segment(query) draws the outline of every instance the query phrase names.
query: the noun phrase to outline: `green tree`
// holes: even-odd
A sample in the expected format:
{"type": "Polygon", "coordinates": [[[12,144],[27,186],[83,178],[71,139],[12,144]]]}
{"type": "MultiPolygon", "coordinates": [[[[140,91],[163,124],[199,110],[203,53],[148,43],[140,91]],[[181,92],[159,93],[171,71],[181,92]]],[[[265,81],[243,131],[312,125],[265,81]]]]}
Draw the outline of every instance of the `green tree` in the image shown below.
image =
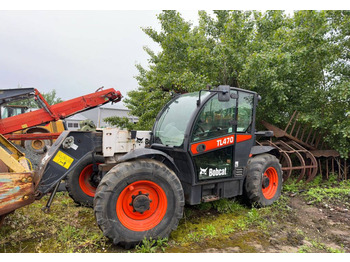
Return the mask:
{"type": "Polygon", "coordinates": [[[195,27],[183,19],[177,11],[164,11],[157,16],[162,29],[158,32],[150,27],[142,30],[162,48],[157,54],[148,48],[144,48],[150,57],[148,70],[137,64],[139,74],[136,78],[140,87],[128,93],[128,97],[125,101],[132,114],[140,117],[136,128],[151,129],[158,112],[171,97],[170,92],[187,92],[204,89],[208,83],[214,86],[226,84],[256,91],[263,97],[258,110],[258,120],[265,120],[282,127],[295,110],[302,112],[302,120],[309,123],[315,128],[321,128],[326,135],[326,140],[345,157],[348,153],[350,146],[350,110],[349,106],[350,92],[349,66],[350,28],[349,11],[296,11],[290,16],[281,11],[268,11],[263,13],[252,11],[214,11],[214,18],[203,11],[199,11],[199,25],[195,27]]]}
{"type": "Polygon", "coordinates": [[[57,97],[56,90],[54,89],[49,92],[45,93],[42,94],[45,99],[48,103],[50,105],[52,105],[63,102],[63,100],[61,98],[57,97]]]}
{"type": "Polygon", "coordinates": [[[105,122],[111,124],[113,126],[119,127],[123,129],[125,128],[129,130],[134,130],[135,124],[129,121],[130,120],[126,117],[108,117],[103,119],[105,122]]]}

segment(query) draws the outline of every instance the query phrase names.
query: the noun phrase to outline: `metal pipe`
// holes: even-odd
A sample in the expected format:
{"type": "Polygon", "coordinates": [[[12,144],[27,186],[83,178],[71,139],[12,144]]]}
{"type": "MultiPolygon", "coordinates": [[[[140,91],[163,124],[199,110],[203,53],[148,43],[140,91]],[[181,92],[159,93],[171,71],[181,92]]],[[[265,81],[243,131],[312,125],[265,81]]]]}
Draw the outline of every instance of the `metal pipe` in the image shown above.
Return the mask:
{"type": "Polygon", "coordinates": [[[51,204],[52,204],[54,197],[56,194],[59,186],[61,182],[61,179],[56,185],[53,190],[47,203],[45,207],[42,208],[42,211],[46,213],[49,213],[51,204]]]}

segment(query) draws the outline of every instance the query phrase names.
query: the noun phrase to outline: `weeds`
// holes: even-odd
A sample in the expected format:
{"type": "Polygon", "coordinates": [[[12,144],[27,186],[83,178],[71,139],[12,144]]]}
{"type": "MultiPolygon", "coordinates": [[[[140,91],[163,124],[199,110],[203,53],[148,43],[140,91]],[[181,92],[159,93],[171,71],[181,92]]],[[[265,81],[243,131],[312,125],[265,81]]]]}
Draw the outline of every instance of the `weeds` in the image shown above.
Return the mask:
{"type": "Polygon", "coordinates": [[[350,188],[321,188],[317,187],[319,188],[312,188],[305,193],[306,197],[306,201],[307,200],[311,203],[321,203],[325,201],[331,202],[334,201],[344,199],[344,198],[349,197],[350,192],[350,188]]]}
{"type": "Polygon", "coordinates": [[[197,230],[193,232],[188,233],[185,239],[186,239],[186,241],[198,242],[199,241],[202,239],[208,238],[210,239],[215,238],[218,234],[217,235],[217,230],[215,226],[211,224],[208,224],[200,230],[197,230]]]}
{"type": "Polygon", "coordinates": [[[225,235],[230,234],[236,231],[234,227],[231,225],[226,225],[221,232],[225,235]]]}
{"type": "Polygon", "coordinates": [[[241,218],[235,221],[234,226],[234,228],[238,229],[236,230],[240,230],[242,231],[247,229],[248,227],[247,221],[245,217],[244,217],[242,218],[241,218]]]}
{"type": "Polygon", "coordinates": [[[207,225],[203,230],[202,228],[203,236],[206,237],[212,238],[216,236],[217,236],[216,228],[211,224],[207,225]]]}
{"type": "Polygon", "coordinates": [[[313,253],[317,252],[334,253],[344,253],[346,252],[342,249],[344,248],[339,249],[327,246],[326,244],[313,240],[311,240],[309,245],[304,245],[299,248],[298,253],[313,253]]]}
{"type": "Polygon", "coordinates": [[[284,185],[284,191],[290,193],[299,193],[303,197],[311,204],[318,204],[324,202],[334,202],[346,199],[350,199],[350,181],[348,180],[338,182],[336,175],[331,175],[328,180],[323,180],[321,175],[315,177],[315,179],[308,183],[296,183],[292,180],[285,184],[284,185]]]}
{"type": "Polygon", "coordinates": [[[157,253],[160,249],[163,253],[165,251],[165,247],[169,246],[168,245],[168,240],[167,238],[159,239],[156,240],[151,238],[149,239],[144,238],[144,239],[140,245],[138,245],[135,247],[136,253],[157,253]]]}
{"type": "Polygon", "coordinates": [[[212,208],[212,204],[209,202],[206,202],[193,206],[197,209],[203,211],[208,211],[212,208]]]}
{"type": "Polygon", "coordinates": [[[220,199],[220,200],[212,202],[212,204],[213,208],[217,210],[220,213],[233,213],[242,211],[244,208],[243,206],[234,200],[230,199],[220,199]]]}

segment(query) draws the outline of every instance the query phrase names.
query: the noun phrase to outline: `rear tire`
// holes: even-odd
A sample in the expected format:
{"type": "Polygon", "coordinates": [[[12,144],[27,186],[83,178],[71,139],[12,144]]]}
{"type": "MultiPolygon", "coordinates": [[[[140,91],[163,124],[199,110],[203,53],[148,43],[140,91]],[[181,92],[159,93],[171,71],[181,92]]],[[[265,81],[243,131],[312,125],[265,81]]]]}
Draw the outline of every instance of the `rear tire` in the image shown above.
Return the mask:
{"type": "MultiPolygon", "coordinates": [[[[74,202],[82,206],[93,207],[93,201],[97,186],[89,180],[93,172],[93,159],[91,155],[88,155],[84,160],[80,162],[77,166],[72,172],[68,174],[66,181],[66,188],[68,192],[70,197],[74,200],[74,202]]],[[[104,157],[95,155],[94,158],[97,164],[104,163],[104,157]]]]}
{"type": "MultiPolygon", "coordinates": [[[[38,140],[25,140],[24,145],[24,147],[34,153],[39,154],[44,154],[45,152],[45,148],[52,145],[52,141],[50,140],[42,140],[36,139],[38,140]]],[[[34,134],[47,133],[49,132],[35,132],[31,133],[27,133],[30,134],[34,134]]]]}
{"type": "Polygon", "coordinates": [[[244,187],[244,192],[250,203],[258,205],[259,207],[268,206],[272,204],[280,197],[282,189],[282,169],[281,165],[276,157],[272,155],[268,154],[261,154],[263,155],[258,155],[249,159],[245,173],[246,177],[244,187]]]}
{"type": "Polygon", "coordinates": [[[168,237],[171,231],[176,229],[179,222],[183,215],[184,201],[184,195],[181,183],[175,173],[162,163],[149,159],[143,159],[119,164],[112,168],[103,178],[97,189],[94,201],[94,210],[97,223],[105,236],[112,240],[115,245],[119,244],[127,248],[129,248],[141,242],[144,238],[148,239],[150,238],[155,239],[168,237]]]}

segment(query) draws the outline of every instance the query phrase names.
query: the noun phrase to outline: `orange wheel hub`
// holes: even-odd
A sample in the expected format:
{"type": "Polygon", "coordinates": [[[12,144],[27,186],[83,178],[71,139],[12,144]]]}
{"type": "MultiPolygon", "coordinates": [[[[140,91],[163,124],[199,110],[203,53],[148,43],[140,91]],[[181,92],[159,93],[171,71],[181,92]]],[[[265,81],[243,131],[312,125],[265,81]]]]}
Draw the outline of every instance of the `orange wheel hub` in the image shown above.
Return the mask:
{"type": "Polygon", "coordinates": [[[159,224],[164,217],[167,210],[167,198],[163,189],[157,184],[151,181],[145,180],[134,182],[126,187],[121,193],[118,198],[116,206],[116,212],[119,220],[125,227],[133,231],[145,231],[153,228],[159,224]]]}
{"type": "Polygon", "coordinates": [[[33,140],[32,143],[32,147],[37,150],[42,149],[45,145],[45,143],[41,140],[33,140]]]}
{"type": "MultiPolygon", "coordinates": [[[[96,186],[94,186],[91,182],[91,177],[93,173],[93,164],[89,164],[82,170],[79,176],[79,185],[82,190],[85,194],[89,196],[94,197],[96,190],[96,186]]],[[[99,163],[96,164],[99,165],[99,163]]]]}
{"type": "Polygon", "coordinates": [[[278,185],[278,173],[276,169],[272,167],[268,167],[263,175],[262,182],[262,192],[265,198],[268,199],[272,199],[275,195],[277,191],[278,185]]]}

